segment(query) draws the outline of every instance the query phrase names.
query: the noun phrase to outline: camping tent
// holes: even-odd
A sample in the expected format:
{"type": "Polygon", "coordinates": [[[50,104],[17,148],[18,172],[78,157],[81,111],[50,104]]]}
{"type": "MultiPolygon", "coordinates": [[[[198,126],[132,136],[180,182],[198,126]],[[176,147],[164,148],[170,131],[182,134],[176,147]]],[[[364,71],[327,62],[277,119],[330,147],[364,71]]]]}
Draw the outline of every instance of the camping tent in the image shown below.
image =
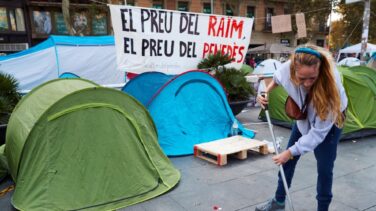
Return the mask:
{"type": "Polygon", "coordinates": [[[67,72],[65,72],[58,77],[62,79],[75,78],[80,78],[80,77],[73,73],[67,72]]]}
{"type": "Polygon", "coordinates": [[[122,89],[122,91],[128,93],[134,97],[146,107],[148,106],[149,102],[161,87],[174,77],[174,75],[167,75],[163,73],[157,72],[146,72],[141,74],[140,74],[135,77],[125,85],[122,89]]]}
{"type": "Polygon", "coordinates": [[[371,53],[371,57],[367,65],[367,67],[368,67],[376,71],[376,51],[371,53]]]}
{"type": "MultiPolygon", "coordinates": [[[[139,75],[126,84],[123,90],[143,102],[149,111],[156,125],[159,143],[166,155],[184,155],[193,153],[193,145],[227,137],[230,133],[232,124],[236,120],[228,104],[225,92],[219,82],[213,77],[206,73],[198,71],[191,71],[173,77],[167,76],[163,76],[162,73],[144,73],[139,75]]],[[[239,128],[243,134],[249,137],[253,137],[254,133],[246,129],[239,123],[239,128]]]]}
{"type": "Polygon", "coordinates": [[[276,70],[282,66],[282,63],[277,60],[273,59],[268,59],[261,62],[261,63],[257,65],[252,74],[266,76],[272,76],[276,70]]]}
{"type": "Polygon", "coordinates": [[[261,80],[257,88],[258,95],[259,94],[265,91],[268,84],[270,83],[271,79],[271,78],[276,70],[282,66],[282,63],[274,59],[267,59],[257,65],[253,73],[251,74],[261,76],[266,79],[265,80],[261,80]]]}
{"type": "Polygon", "coordinates": [[[341,60],[341,61],[337,63],[337,65],[342,66],[349,66],[347,67],[359,66],[361,62],[360,61],[358,58],[352,57],[348,57],[341,60]]]}
{"type": "Polygon", "coordinates": [[[103,85],[125,83],[125,76],[124,72],[118,70],[116,66],[116,55],[113,36],[80,37],[66,36],[50,36],[47,40],[27,50],[5,56],[0,56],[0,71],[13,75],[19,82],[19,88],[22,90],[29,90],[49,80],[56,79],[65,72],[69,72],[81,77],[103,85]]]}
{"type": "MultiPolygon", "coordinates": [[[[346,139],[360,137],[372,134],[376,134],[376,103],[372,103],[376,98],[376,71],[363,66],[357,66],[353,67],[338,67],[341,74],[343,83],[348,99],[347,117],[345,123],[343,131],[342,139],[346,139]]],[[[281,86],[271,92],[269,96],[269,108],[271,118],[275,124],[290,127],[293,122],[285,113],[284,106],[287,96],[287,94],[281,86]]],[[[263,112],[260,113],[260,118],[264,119],[265,117],[263,112]]]]}
{"type": "Polygon", "coordinates": [[[111,210],[141,202],[161,194],[167,191],[177,184],[180,178],[180,174],[173,166],[158,146],[156,130],[147,110],[136,100],[123,92],[112,89],[100,87],[91,82],[80,79],[60,79],[50,81],[34,89],[20,101],[11,116],[8,126],[5,153],[8,160],[10,173],[16,184],[16,188],[11,202],[18,210],[77,210],[81,209],[100,210],[111,210]]]}
{"type": "MultiPolygon", "coordinates": [[[[358,54],[361,53],[361,43],[358,43],[358,44],[350,46],[340,50],[337,59],[337,63],[341,57],[341,54],[348,53],[354,54],[358,54]]],[[[376,51],[376,46],[375,44],[367,43],[367,47],[366,51],[367,53],[371,53],[372,51],[376,51]]]]}

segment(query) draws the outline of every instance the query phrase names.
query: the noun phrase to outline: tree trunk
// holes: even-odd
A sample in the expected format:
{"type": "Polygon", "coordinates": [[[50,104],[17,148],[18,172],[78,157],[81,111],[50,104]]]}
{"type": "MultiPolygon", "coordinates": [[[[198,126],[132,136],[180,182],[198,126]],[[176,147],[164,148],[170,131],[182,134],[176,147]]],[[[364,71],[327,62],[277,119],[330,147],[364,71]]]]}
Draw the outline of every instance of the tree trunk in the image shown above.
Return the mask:
{"type": "Polygon", "coordinates": [[[66,25],[69,35],[75,35],[75,31],[72,26],[70,15],[69,8],[70,1],[68,0],[62,0],[62,10],[64,21],[66,25]]]}

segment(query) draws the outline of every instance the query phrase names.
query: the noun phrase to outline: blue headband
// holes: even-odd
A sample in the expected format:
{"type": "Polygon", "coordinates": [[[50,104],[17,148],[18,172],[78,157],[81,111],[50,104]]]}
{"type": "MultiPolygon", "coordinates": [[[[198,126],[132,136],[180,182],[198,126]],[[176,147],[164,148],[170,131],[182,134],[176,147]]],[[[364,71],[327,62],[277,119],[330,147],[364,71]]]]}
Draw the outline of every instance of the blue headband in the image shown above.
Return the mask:
{"type": "Polygon", "coordinates": [[[317,51],[311,48],[303,47],[301,48],[299,48],[295,50],[295,53],[303,53],[310,54],[315,56],[321,60],[322,58],[321,54],[317,51]]]}

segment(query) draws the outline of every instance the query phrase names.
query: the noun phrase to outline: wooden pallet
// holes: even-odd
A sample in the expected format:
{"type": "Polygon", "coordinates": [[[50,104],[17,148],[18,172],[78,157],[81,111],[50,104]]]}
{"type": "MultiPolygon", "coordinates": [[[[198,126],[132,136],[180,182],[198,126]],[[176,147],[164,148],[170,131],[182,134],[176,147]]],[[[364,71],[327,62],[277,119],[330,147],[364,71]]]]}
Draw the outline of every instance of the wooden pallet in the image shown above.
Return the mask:
{"type": "Polygon", "coordinates": [[[235,136],[223,139],[215,141],[194,145],[194,156],[201,158],[217,165],[222,166],[227,164],[227,156],[234,154],[236,158],[241,159],[247,159],[247,150],[253,150],[258,152],[262,154],[268,154],[268,148],[266,143],[253,139],[246,138],[241,136],[235,136]]]}

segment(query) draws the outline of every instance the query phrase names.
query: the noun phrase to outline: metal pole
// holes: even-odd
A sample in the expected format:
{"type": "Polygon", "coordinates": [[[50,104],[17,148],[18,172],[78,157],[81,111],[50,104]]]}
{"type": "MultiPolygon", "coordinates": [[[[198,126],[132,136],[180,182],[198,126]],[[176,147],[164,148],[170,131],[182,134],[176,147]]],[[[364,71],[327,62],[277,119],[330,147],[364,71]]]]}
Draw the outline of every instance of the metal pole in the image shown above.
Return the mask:
{"type": "MultiPolygon", "coordinates": [[[[276,155],[279,155],[279,148],[277,145],[276,139],[274,133],[273,128],[270,117],[268,107],[268,105],[265,105],[265,112],[267,119],[268,124],[270,132],[272,136],[273,144],[275,151],[276,155]]],[[[290,211],[294,211],[294,210],[291,198],[289,193],[289,189],[287,183],[283,167],[282,165],[279,165],[281,178],[282,178],[283,183],[286,194],[289,204],[290,211]]],[[[261,94],[266,97],[266,94],[264,93],[261,94]]]]}
{"type": "Polygon", "coordinates": [[[331,10],[330,14],[329,25],[328,40],[327,44],[328,48],[329,51],[330,49],[330,37],[331,31],[332,17],[333,13],[332,15],[333,9],[333,1],[331,1],[331,8],[330,12],[331,10]]]}
{"type": "Polygon", "coordinates": [[[370,0],[364,0],[364,8],[363,23],[363,27],[361,43],[361,61],[364,61],[365,63],[365,56],[364,56],[366,52],[368,40],[369,28],[370,10],[370,0]]]}
{"type": "Polygon", "coordinates": [[[213,3],[214,5],[213,1],[215,0],[211,0],[211,14],[214,14],[214,6],[213,3]]]}

